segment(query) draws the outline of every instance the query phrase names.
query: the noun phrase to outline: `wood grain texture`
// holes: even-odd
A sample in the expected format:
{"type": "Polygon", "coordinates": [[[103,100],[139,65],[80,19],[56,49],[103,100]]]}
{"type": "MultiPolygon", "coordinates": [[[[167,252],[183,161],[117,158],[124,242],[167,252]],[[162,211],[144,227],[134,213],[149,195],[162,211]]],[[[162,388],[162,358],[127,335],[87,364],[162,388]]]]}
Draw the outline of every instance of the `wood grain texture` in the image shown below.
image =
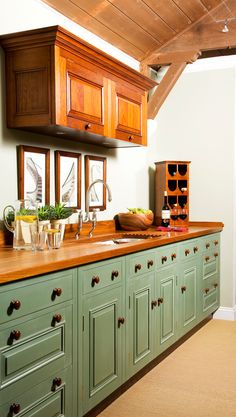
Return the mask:
{"type": "Polygon", "coordinates": [[[196,23],[201,21],[205,16],[208,20],[219,19],[226,19],[234,10],[234,0],[167,0],[163,1],[149,0],[133,0],[131,1],[119,0],[42,0],[47,4],[84,27],[138,60],[142,60],[153,52],[158,50],[169,44],[181,34],[187,32],[193,28],[196,23]]]}
{"type": "MultiPolygon", "coordinates": [[[[20,251],[14,250],[10,247],[0,247],[0,254],[1,261],[0,266],[0,284],[9,283],[9,282],[60,270],[111,258],[143,250],[181,241],[222,231],[223,227],[223,223],[208,223],[203,225],[199,222],[198,224],[194,223],[194,227],[190,225],[188,232],[174,232],[162,233],[161,237],[145,239],[135,243],[130,243],[119,245],[102,245],[102,243],[92,243],[92,240],[75,241],[74,239],[65,240],[59,250],[47,250],[42,252],[20,251]]],[[[95,237],[98,241],[111,238],[111,233],[102,234],[95,237]]],[[[156,231],[156,227],[148,229],[152,235],[156,231]]],[[[121,232],[115,234],[116,237],[121,236],[121,232]]]]}

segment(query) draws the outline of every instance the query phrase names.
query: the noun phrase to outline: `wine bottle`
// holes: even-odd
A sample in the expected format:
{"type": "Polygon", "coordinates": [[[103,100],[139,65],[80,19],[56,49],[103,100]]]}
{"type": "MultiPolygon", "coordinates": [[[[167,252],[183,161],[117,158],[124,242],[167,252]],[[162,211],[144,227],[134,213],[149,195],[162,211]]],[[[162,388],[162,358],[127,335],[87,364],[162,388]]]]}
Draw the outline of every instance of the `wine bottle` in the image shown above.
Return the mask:
{"type": "Polygon", "coordinates": [[[161,216],[162,220],[161,225],[164,227],[168,227],[170,223],[170,208],[168,204],[167,197],[167,191],[164,191],[164,204],[163,204],[161,216]]]}

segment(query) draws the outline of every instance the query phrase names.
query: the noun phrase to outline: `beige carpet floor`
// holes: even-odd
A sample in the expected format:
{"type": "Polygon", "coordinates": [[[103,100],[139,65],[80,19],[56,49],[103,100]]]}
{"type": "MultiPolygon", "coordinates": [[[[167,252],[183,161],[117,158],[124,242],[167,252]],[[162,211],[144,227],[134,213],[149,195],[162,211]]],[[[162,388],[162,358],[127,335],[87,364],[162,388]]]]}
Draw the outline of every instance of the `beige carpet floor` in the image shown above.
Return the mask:
{"type": "Polygon", "coordinates": [[[217,320],[211,320],[202,328],[135,384],[103,411],[98,417],[236,417],[236,322],[217,320]]]}

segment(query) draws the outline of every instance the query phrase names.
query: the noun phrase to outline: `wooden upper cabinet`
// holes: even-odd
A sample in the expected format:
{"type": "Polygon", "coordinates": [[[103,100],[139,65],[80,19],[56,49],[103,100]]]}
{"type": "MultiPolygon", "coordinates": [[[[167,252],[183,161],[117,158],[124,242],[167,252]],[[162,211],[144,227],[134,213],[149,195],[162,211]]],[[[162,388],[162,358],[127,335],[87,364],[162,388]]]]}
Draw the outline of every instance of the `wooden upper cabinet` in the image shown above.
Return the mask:
{"type": "Polygon", "coordinates": [[[155,82],[85,42],[58,26],[45,28],[1,36],[0,42],[6,52],[7,110],[7,123],[8,127],[38,132],[43,134],[64,137],[73,140],[109,147],[125,147],[143,145],[147,144],[147,91],[155,86],[155,82]]]}

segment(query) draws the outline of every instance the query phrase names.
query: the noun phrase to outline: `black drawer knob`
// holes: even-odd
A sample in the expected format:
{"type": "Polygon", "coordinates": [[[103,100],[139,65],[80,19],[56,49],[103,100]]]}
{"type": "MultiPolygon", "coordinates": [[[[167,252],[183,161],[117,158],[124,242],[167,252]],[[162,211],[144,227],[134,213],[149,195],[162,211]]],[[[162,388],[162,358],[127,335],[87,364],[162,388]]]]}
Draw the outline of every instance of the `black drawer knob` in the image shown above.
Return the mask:
{"type": "Polygon", "coordinates": [[[61,296],[62,292],[62,289],[60,288],[54,288],[53,293],[54,297],[59,296],[57,297],[61,296]]]}
{"type": "Polygon", "coordinates": [[[176,253],[173,253],[171,256],[172,261],[174,261],[175,258],[176,260],[176,253]]]}
{"type": "Polygon", "coordinates": [[[163,256],[161,259],[162,264],[164,264],[167,260],[167,256],[163,256]]]}
{"type": "Polygon", "coordinates": [[[164,301],[163,298],[158,298],[157,303],[158,301],[158,306],[160,306],[163,302],[164,301]]]}
{"type": "Polygon", "coordinates": [[[10,413],[13,414],[17,414],[19,413],[21,409],[20,404],[16,403],[13,403],[10,407],[10,413]]]}
{"type": "Polygon", "coordinates": [[[117,270],[113,270],[115,271],[112,271],[111,275],[111,279],[112,281],[119,276],[119,271],[117,270]]]}
{"type": "Polygon", "coordinates": [[[149,260],[147,263],[147,266],[149,270],[154,264],[153,260],[149,260]]]}
{"type": "Polygon", "coordinates": [[[186,286],[182,286],[181,289],[182,295],[187,289],[187,287],[186,286]]]}
{"type": "Polygon", "coordinates": [[[13,310],[19,310],[21,306],[21,302],[18,300],[12,300],[10,304],[10,308],[13,310]]]}
{"type": "Polygon", "coordinates": [[[19,340],[21,336],[21,332],[18,330],[14,330],[12,331],[11,331],[10,335],[10,339],[13,340],[19,340]]]}
{"type": "Polygon", "coordinates": [[[158,300],[153,300],[151,303],[151,309],[155,309],[153,308],[156,307],[158,302],[156,301],[158,300]]]}
{"type": "Polygon", "coordinates": [[[53,386],[56,387],[60,387],[62,383],[62,379],[59,377],[55,377],[53,380],[53,386]]]}
{"type": "Polygon", "coordinates": [[[118,325],[119,329],[122,323],[123,325],[125,321],[125,318],[123,317],[119,317],[118,320],[118,325]]]}
{"type": "Polygon", "coordinates": [[[61,314],[55,314],[53,317],[53,323],[60,323],[62,319],[62,318],[61,314]]]}
{"type": "Polygon", "coordinates": [[[185,256],[188,256],[190,254],[190,250],[188,249],[186,249],[185,252],[185,256]]]}
{"type": "Polygon", "coordinates": [[[96,285],[94,284],[99,284],[100,280],[99,276],[95,276],[92,278],[91,285],[93,287],[96,285]]]}
{"type": "Polygon", "coordinates": [[[136,264],[135,267],[135,273],[136,273],[140,270],[141,270],[142,267],[141,264],[136,264]]]}

